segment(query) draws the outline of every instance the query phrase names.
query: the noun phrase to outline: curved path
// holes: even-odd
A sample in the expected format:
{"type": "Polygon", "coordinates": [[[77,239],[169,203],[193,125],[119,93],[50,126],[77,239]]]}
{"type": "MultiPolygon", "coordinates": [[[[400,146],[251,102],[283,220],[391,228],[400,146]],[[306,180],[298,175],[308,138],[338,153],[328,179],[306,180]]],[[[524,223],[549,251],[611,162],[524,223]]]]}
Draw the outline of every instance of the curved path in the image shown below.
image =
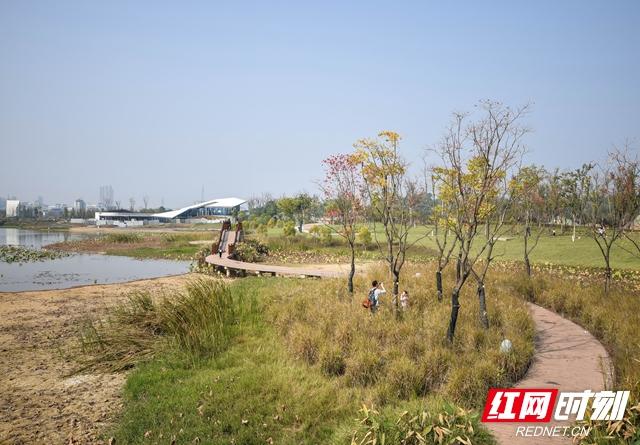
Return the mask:
{"type": "MultiPolygon", "coordinates": [[[[520,388],[556,388],[561,391],[583,391],[588,389],[596,391],[611,387],[612,379],[612,366],[608,354],[600,342],[581,327],[553,312],[533,304],[529,304],[529,309],[534,320],[536,328],[536,347],[533,361],[526,375],[515,387],[520,388]]],[[[532,444],[571,444],[571,438],[559,437],[516,437],[516,426],[570,426],[571,422],[557,422],[553,420],[549,423],[528,423],[524,424],[510,423],[485,423],[484,425],[493,433],[499,444],[505,445],[532,444]]]]}

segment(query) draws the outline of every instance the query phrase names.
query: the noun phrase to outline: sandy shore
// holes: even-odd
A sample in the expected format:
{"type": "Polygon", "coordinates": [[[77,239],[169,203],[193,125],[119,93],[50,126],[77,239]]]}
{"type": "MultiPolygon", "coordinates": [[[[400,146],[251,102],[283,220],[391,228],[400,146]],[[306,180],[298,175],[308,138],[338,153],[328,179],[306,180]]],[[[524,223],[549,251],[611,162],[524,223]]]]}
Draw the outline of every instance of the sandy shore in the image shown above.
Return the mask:
{"type": "Polygon", "coordinates": [[[65,377],[73,368],[73,363],[65,359],[61,352],[76,341],[76,332],[81,321],[88,317],[100,317],[111,306],[120,301],[132,290],[169,290],[180,287],[188,280],[188,275],[182,275],[120,284],[85,286],[71,289],[14,293],[0,293],[0,413],[0,443],[24,444],[39,443],[101,443],[98,436],[109,424],[122,406],[120,396],[126,374],[90,374],[65,377]]]}

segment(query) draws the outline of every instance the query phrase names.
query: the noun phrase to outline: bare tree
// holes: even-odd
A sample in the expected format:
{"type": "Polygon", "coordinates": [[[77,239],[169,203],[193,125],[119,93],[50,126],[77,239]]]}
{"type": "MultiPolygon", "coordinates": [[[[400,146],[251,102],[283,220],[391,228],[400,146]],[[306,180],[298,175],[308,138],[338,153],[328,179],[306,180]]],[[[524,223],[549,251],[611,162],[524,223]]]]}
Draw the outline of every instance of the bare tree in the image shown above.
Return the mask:
{"type": "Polygon", "coordinates": [[[620,238],[624,237],[637,247],[637,242],[629,233],[640,210],[640,165],[637,159],[629,154],[628,147],[623,150],[615,150],[609,154],[608,162],[600,171],[592,174],[583,194],[586,204],[586,213],[585,218],[589,223],[589,233],[598,246],[605,264],[605,293],[610,290],[612,276],[611,259],[612,247],[620,238]]]}
{"type": "Polygon", "coordinates": [[[131,197],[129,199],[130,207],[130,211],[134,211],[135,205],[135,198],[131,197]]]}
{"type": "Polygon", "coordinates": [[[143,197],[144,209],[146,210],[148,209],[149,199],[150,199],[148,195],[144,195],[143,197]]]}
{"type": "MultiPolygon", "coordinates": [[[[448,264],[457,244],[457,239],[450,226],[450,216],[453,212],[451,201],[447,201],[437,200],[431,209],[429,222],[432,224],[433,228],[431,235],[435,241],[438,251],[436,277],[436,288],[438,301],[442,301],[443,295],[443,291],[442,272],[448,264]]],[[[439,193],[437,175],[425,167],[424,172],[424,177],[425,189],[428,190],[429,182],[431,185],[432,195],[434,200],[439,193]]]]}
{"type": "Polygon", "coordinates": [[[363,220],[364,212],[363,185],[357,157],[352,154],[340,154],[330,156],[323,161],[325,168],[325,179],[320,185],[327,201],[327,208],[339,222],[339,230],[332,225],[326,225],[346,240],[350,249],[350,271],[348,277],[348,292],[353,295],[353,280],[355,273],[355,249],[357,230],[357,224],[363,220]]]}
{"type": "Polygon", "coordinates": [[[523,259],[527,275],[531,277],[531,266],[530,255],[537,246],[543,232],[543,224],[546,218],[546,211],[549,207],[545,202],[549,189],[544,182],[547,175],[544,168],[533,165],[522,167],[519,171],[517,175],[513,180],[512,191],[514,201],[513,220],[522,227],[523,247],[523,259]]]}
{"type": "MultiPolygon", "coordinates": [[[[460,292],[467,279],[473,272],[476,263],[483,255],[489,264],[493,257],[491,253],[496,240],[495,234],[504,226],[504,210],[497,212],[497,205],[505,193],[506,175],[518,163],[523,151],[521,140],[528,130],[518,123],[528,109],[528,105],[515,110],[496,102],[485,101],[480,103],[482,115],[477,121],[468,123],[466,114],[456,114],[440,146],[440,152],[444,166],[435,169],[441,200],[450,203],[452,211],[450,218],[453,231],[458,241],[459,261],[459,273],[451,295],[451,315],[446,338],[452,343],[454,337],[460,305],[459,298],[460,292]],[[488,224],[493,233],[483,241],[477,242],[478,229],[481,223],[488,224]]],[[[481,300],[481,318],[486,318],[486,308],[481,300]]],[[[484,278],[481,272],[476,274],[480,283],[484,278]]],[[[484,298],[483,291],[479,297],[484,298]]]]}

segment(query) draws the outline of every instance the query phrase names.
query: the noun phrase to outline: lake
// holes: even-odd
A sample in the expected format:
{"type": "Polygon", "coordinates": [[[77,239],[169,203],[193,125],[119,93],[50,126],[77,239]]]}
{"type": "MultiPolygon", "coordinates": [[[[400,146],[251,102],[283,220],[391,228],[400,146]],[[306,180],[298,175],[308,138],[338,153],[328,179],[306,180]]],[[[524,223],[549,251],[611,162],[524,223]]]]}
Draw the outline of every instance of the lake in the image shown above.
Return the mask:
{"type": "MultiPolygon", "coordinates": [[[[180,274],[188,272],[190,263],[186,261],[158,260],[140,260],[127,257],[96,254],[72,254],[72,256],[51,260],[23,263],[10,263],[0,262],[0,292],[54,289],[60,289],[89,284],[108,284],[180,274]]],[[[11,245],[38,248],[54,243],[82,238],[84,236],[64,231],[37,231],[0,227],[0,245],[11,245]]]]}

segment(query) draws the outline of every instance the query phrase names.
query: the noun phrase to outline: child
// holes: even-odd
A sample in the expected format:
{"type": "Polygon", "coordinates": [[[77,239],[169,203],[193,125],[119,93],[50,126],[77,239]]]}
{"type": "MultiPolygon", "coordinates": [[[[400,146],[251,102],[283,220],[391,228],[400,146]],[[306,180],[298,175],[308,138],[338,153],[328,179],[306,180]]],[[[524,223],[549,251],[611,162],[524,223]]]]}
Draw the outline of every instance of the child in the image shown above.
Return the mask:
{"type": "Polygon", "coordinates": [[[400,305],[402,310],[404,311],[408,309],[409,305],[409,295],[407,290],[403,291],[400,297],[400,305]]]}

